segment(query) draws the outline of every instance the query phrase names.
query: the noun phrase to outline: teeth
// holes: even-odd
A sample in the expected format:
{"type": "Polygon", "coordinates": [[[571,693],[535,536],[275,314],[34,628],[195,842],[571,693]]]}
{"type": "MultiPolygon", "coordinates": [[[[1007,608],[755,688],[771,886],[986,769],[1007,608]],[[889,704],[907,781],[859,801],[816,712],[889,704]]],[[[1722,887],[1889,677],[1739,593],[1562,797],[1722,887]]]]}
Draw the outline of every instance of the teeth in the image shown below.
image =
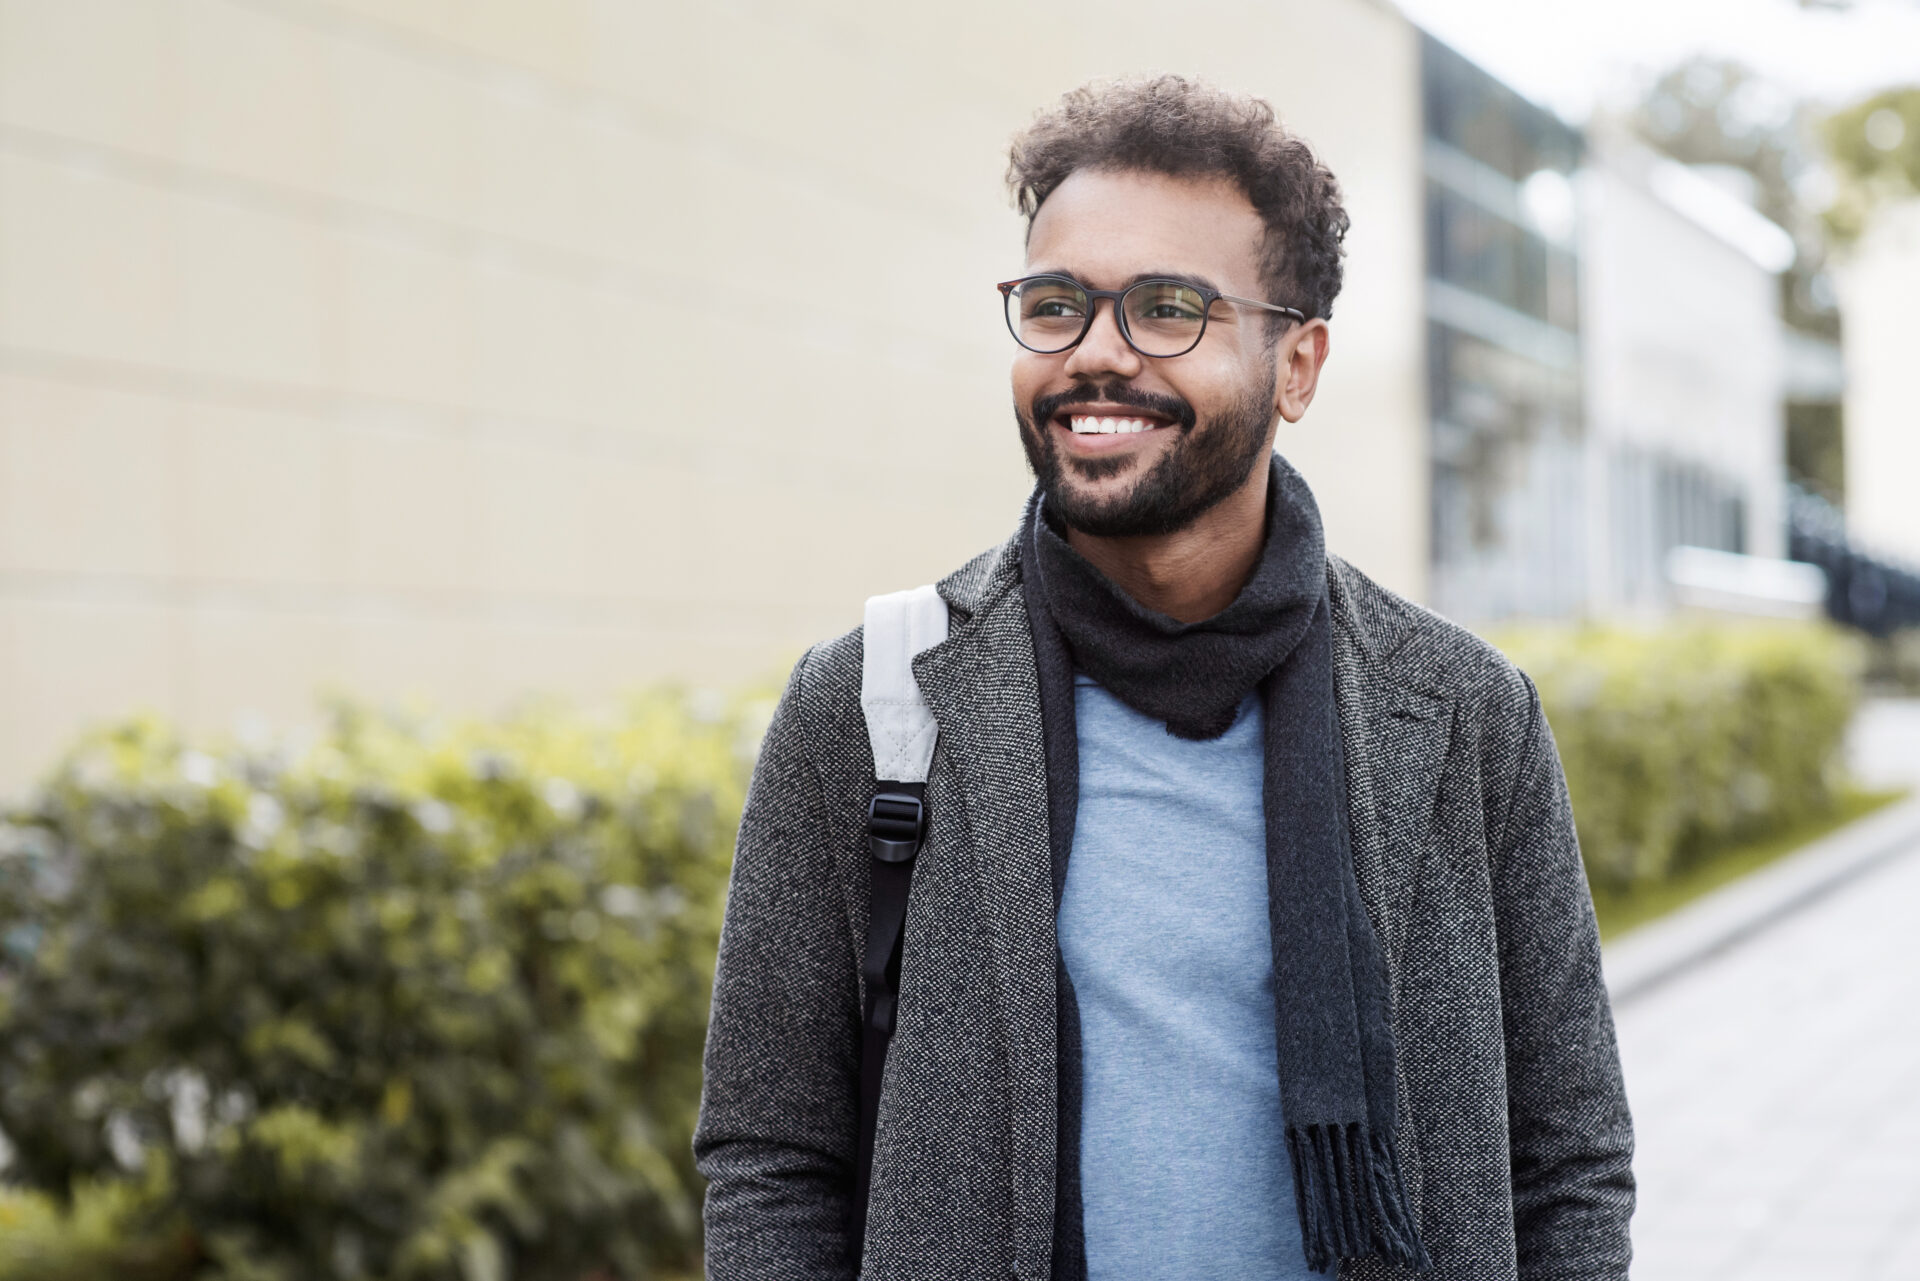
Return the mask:
{"type": "Polygon", "coordinates": [[[1127,434],[1151,430],[1154,424],[1148,420],[1070,415],[1070,429],[1077,434],[1127,434]]]}

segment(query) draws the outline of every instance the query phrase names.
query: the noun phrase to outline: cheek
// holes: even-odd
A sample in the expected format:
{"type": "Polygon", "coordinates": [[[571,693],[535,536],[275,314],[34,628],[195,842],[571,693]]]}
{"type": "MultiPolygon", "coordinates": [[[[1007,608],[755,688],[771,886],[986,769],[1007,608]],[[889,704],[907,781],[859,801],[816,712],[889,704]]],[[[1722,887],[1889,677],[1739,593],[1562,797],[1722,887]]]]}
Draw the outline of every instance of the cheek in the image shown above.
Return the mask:
{"type": "Polygon", "coordinates": [[[1055,357],[1044,357],[1023,351],[1011,363],[1011,385],[1014,401],[1023,416],[1029,412],[1035,399],[1050,390],[1058,375],[1059,358],[1055,357]]]}
{"type": "Polygon", "coordinates": [[[1183,357],[1178,363],[1186,366],[1176,371],[1170,369],[1167,381],[1168,389],[1186,400],[1203,422],[1225,411],[1243,404],[1248,396],[1264,388],[1264,374],[1245,368],[1239,361],[1197,360],[1188,365],[1183,357]]]}

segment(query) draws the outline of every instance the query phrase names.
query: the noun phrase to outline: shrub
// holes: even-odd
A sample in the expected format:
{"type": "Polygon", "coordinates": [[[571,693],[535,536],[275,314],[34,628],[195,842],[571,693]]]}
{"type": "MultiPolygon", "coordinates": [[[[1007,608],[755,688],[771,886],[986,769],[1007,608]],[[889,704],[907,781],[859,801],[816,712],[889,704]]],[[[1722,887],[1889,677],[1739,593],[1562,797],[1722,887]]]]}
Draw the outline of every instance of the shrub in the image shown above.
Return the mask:
{"type": "MultiPolygon", "coordinates": [[[[0,1128],[12,1150],[7,1178],[86,1208],[115,1231],[71,1232],[98,1252],[124,1231],[126,1257],[101,1274],[188,1275],[282,1281],[313,1277],[514,1279],[638,1277],[698,1267],[698,1180],[689,1153],[714,948],[749,744],[758,728],[738,714],[700,716],[685,698],[659,694],[606,721],[542,712],[498,724],[447,724],[344,708],[305,746],[206,754],[148,720],[88,740],[0,831],[0,1128]]],[[[51,1231],[0,1234],[0,1276],[63,1276],[51,1231]]],[[[34,1203],[14,1196],[12,1214],[32,1220],[34,1203]]]]}
{"type": "Polygon", "coordinates": [[[1703,851],[1807,819],[1832,808],[1841,779],[1840,748],[1857,699],[1860,654],[1856,643],[1825,626],[1680,624],[1656,630],[1535,628],[1498,636],[1504,650],[1536,681],[1563,760],[1589,877],[1597,884],[1621,890],[1661,879],[1703,851]]]}

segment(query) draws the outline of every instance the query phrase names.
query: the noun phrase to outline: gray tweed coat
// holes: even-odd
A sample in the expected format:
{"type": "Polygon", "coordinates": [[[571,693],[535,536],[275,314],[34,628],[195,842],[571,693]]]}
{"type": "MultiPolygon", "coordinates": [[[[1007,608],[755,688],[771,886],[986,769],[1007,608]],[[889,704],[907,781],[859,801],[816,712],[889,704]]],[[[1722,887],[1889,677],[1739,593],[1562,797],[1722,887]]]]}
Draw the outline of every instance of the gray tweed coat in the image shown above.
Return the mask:
{"type": "MultiPolygon", "coordinates": [[[[1487,644],[1329,560],[1337,698],[1348,764],[1348,801],[1358,882],[1388,959],[1400,1079],[1399,1147],[1437,1279],[1626,1277],[1632,1142],[1595,928],[1559,762],[1533,686],[1487,644]]],[[[869,1230],[857,1275],[873,1279],[1047,1278],[1056,1176],[1055,934],[1044,760],[1033,650],[1012,543],[979,557],[939,585],[953,620],[948,640],[917,657],[914,670],[940,728],[927,794],[931,828],[916,869],[905,934],[900,1013],[878,1120],[869,1230]]],[[[721,941],[695,1151],[706,1179],[707,1274],[715,1279],[850,1278],[857,1270],[847,1226],[856,1129],[860,954],[869,909],[864,817],[874,778],[859,696],[862,648],[858,631],[813,649],[796,668],[762,747],[743,819],[721,941]]],[[[1343,1266],[1346,1279],[1404,1275],[1369,1262],[1343,1266]]]]}

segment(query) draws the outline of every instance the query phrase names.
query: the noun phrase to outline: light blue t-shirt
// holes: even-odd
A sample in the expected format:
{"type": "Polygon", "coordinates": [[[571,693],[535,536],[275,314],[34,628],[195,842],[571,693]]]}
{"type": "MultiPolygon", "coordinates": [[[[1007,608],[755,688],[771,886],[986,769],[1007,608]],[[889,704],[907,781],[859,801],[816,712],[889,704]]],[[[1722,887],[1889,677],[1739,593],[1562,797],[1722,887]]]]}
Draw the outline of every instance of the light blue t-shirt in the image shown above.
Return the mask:
{"type": "Polygon", "coordinates": [[[1230,1277],[1247,1281],[1324,1281],[1306,1268],[1279,1100],[1263,798],[1263,713],[1250,695],[1226,735],[1211,741],[1181,740],[1086,677],[1076,677],[1079,790],[1074,842],[1057,926],[1064,962],[1077,996],[1082,1038],[1081,1179],[1089,1281],[1230,1277]]]}

